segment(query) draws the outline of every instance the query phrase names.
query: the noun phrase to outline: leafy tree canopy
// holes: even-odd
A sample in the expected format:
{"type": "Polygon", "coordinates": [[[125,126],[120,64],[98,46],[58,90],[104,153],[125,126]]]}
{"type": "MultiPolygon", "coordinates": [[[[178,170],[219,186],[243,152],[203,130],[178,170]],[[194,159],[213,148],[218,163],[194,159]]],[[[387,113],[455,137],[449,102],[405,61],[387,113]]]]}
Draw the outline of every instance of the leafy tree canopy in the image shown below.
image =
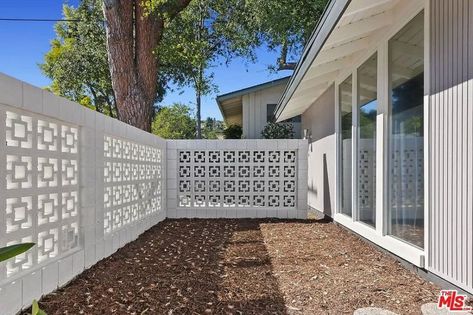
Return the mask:
{"type": "Polygon", "coordinates": [[[215,118],[210,118],[209,116],[203,123],[202,134],[202,138],[207,139],[218,139],[218,136],[223,135],[224,125],[225,124],[221,121],[216,120],[215,118]]]}
{"type": "MultiPolygon", "coordinates": [[[[196,91],[197,96],[208,94],[215,91],[212,68],[239,56],[251,62],[256,61],[255,48],[265,45],[270,49],[280,51],[281,57],[278,62],[273,64],[273,69],[291,69],[294,65],[285,59],[296,61],[303,47],[311,33],[328,0],[194,0],[179,14],[176,8],[183,7],[184,0],[142,0],[149,14],[164,15],[164,32],[158,34],[161,38],[154,52],[158,60],[159,70],[156,80],[158,86],[156,99],[159,103],[171,81],[181,86],[192,86],[196,91]]],[[[41,69],[53,81],[49,89],[55,93],[102,112],[116,115],[116,101],[112,86],[108,62],[105,25],[103,11],[103,0],[82,0],[77,8],[65,5],[63,9],[64,18],[75,22],[58,22],[55,28],[57,37],[52,41],[50,51],[46,54],[41,69]]]]}
{"type": "Polygon", "coordinates": [[[152,123],[152,133],[166,139],[193,139],[195,135],[195,122],[191,108],[183,104],[175,103],[173,105],[159,109],[152,123]]]}
{"type": "Polygon", "coordinates": [[[77,8],[64,4],[63,11],[64,18],[74,22],[58,22],[55,26],[56,37],[51,43],[51,48],[44,57],[44,63],[39,66],[45,75],[52,79],[50,90],[56,94],[63,96],[89,107],[95,108],[100,112],[110,114],[115,111],[115,102],[109,72],[105,39],[105,31],[103,21],[102,4],[101,0],[82,0],[77,8]]]}

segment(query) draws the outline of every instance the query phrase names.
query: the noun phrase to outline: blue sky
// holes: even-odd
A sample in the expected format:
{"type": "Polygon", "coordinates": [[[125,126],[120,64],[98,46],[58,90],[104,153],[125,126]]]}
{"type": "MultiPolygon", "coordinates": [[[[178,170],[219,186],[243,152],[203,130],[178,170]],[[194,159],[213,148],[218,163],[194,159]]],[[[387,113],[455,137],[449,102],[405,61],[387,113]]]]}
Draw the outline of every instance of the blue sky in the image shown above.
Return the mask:
{"type": "MultiPolygon", "coordinates": [[[[48,86],[50,80],[42,74],[37,65],[42,62],[44,54],[49,50],[49,43],[54,37],[54,22],[14,22],[0,21],[0,71],[14,77],[40,87],[48,86]]],[[[289,75],[291,72],[283,71],[275,74],[268,71],[268,65],[275,62],[277,54],[273,52],[268,52],[264,47],[257,51],[258,60],[256,64],[247,64],[244,60],[236,59],[229,66],[223,65],[211,69],[215,74],[214,82],[218,88],[218,95],[289,75]]],[[[79,0],[0,0],[0,18],[28,18],[59,19],[62,15],[62,6],[65,2],[76,6],[79,0]]],[[[182,90],[175,90],[167,94],[163,102],[164,105],[176,102],[182,102],[194,106],[195,102],[195,96],[192,89],[187,88],[182,90]]],[[[202,118],[215,117],[221,119],[221,115],[215,101],[216,94],[204,97],[202,104],[202,118]]]]}

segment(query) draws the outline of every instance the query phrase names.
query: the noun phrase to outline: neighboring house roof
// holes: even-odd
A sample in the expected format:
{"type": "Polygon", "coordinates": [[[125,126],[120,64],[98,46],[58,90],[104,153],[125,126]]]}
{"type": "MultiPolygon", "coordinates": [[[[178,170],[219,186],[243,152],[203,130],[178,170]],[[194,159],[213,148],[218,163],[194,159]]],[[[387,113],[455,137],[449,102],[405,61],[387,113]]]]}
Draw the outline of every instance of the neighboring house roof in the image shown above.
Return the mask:
{"type": "MultiPolygon", "coordinates": [[[[327,5],[321,18],[317,24],[306,46],[288,85],[287,86],[275,111],[275,116],[278,121],[291,117],[286,117],[280,120],[282,112],[298,86],[310,67],[313,61],[321,50],[324,44],[351,1],[352,0],[331,0],[327,5]]],[[[294,117],[300,113],[293,115],[294,117]]]]}
{"type": "Polygon", "coordinates": [[[285,85],[289,82],[290,76],[270,81],[235,91],[224,94],[217,96],[216,100],[220,110],[224,119],[227,124],[241,124],[242,106],[242,97],[245,95],[256,92],[276,86],[285,85]]]}

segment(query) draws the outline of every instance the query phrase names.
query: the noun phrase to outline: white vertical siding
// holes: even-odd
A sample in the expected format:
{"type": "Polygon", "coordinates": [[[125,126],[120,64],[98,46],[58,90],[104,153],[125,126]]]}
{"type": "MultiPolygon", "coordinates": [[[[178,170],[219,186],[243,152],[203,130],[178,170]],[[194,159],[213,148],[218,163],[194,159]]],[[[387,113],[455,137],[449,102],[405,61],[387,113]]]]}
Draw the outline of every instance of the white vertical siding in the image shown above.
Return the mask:
{"type": "Polygon", "coordinates": [[[429,202],[430,206],[428,257],[428,269],[468,291],[473,292],[473,121],[473,0],[430,0],[430,83],[430,105],[426,122],[429,126],[430,198],[429,202]]]}
{"type": "MultiPolygon", "coordinates": [[[[242,97],[243,121],[243,136],[247,139],[261,139],[261,131],[262,131],[267,122],[267,104],[277,104],[285,89],[285,84],[281,84],[273,87],[247,94],[242,97]]],[[[294,126],[295,134],[295,138],[300,138],[301,134],[301,123],[295,123],[294,126]]]]}

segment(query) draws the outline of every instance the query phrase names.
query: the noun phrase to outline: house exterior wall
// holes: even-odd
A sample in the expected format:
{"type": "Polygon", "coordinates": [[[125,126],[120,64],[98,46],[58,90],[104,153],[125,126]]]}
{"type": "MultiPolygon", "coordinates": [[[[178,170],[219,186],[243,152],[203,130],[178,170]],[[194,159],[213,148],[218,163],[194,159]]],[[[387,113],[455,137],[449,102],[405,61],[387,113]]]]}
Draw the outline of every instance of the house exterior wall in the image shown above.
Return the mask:
{"type": "MultiPolygon", "coordinates": [[[[470,293],[473,292],[473,103],[473,2],[469,0],[454,1],[436,0],[425,0],[425,42],[424,147],[423,158],[425,197],[425,249],[412,246],[391,236],[387,230],[386,181],[389,175],[386,167],[377,169],[377,226],[376,230],[340,213],[333,193],[331,200],[332,211],[326,211],[324,173],[328,174],[329,193],[333,184],[336,192],[343,185],[335,175],[331,181],[331,160],[335,163],[340,156],[334,157],[338,149],[328,117],[333,115],[333,110],[337,111],[338,86],[318,98],[302,116],[303,129],[310,129],[308,160],[308,205],[333,216],[336,221],[362,236],[419,267],[424,268],[470,293]],[[324,171],[324,153],[326,157],[328,172],[324,171]]],[[[388,158],[385,136],[388,131],[389,112],[387,108],[389,97],[387,82],[388,65],[387,42],[405,23],[419,12],[416,6],[402,20],[396,22],[395,26],[385,33],[385,38],[379,41],[361,58],[346,68],[346,73],[336,80],[337,85],[352,72],[356,84],[356,68],[377,50],[379,56],[378,87],[379,111],[377,119],[379,135],[377,144],[379,148],[376,159],[378,165],[385,165],[388,158]]],[[[352,164],[354,171],[359,166],[352,164]]]]}
{"type": "MultiPolygon", "coordinates": [[[[267,123],[267,104],[277,104],[285,89],[285,84],[282,84],[255,92],[247,94],[242,97],[243,125],[243,138],[248,139],[261,139],[261,132],[267,123]]],[[[294,123],[295,138],[300,138],[301,132],[300,123],[294,123]]]]}
{"type": "Polygon", "coordinates": [[[428,187],[430,208],[428,258],[428,270],[473,293],[473,142],[473,0],[429,0],[430,10],[430,83],[430,96],[426,100],[428,104],[426,116],[428,120],[428,128],[430,148],[428,155],[430,184],[428,187]]]}
{"type": "Polygon", "coordinates": [[[335,176],[336,160],[335,110],[335,96],[334,87],[332,86],[313,104],[302,114],[302,130],[308,129],[309,133],[308,164],[308,203],[309,207],[322,212],[329,216],[333,216],[333,210],[335,206],[335,190],[336,180],[335,176]]]}

